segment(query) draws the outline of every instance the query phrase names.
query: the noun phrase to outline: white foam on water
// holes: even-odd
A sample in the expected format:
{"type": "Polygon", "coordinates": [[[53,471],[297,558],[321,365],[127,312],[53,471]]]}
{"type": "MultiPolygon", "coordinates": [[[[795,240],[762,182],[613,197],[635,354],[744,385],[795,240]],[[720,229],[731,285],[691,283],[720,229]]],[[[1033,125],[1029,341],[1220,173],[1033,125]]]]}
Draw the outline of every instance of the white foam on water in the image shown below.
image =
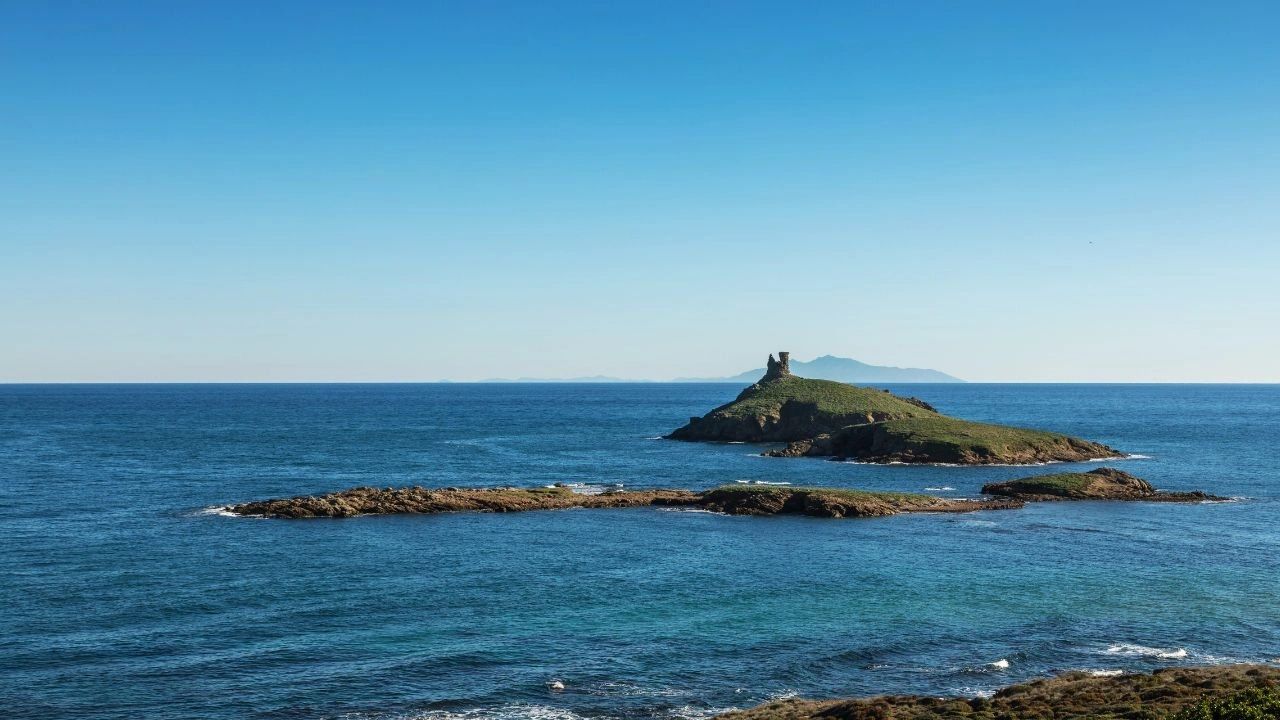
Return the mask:
{"type": "Polygon", "coordinates": [[[1159,648],[1134,644],[1120,643],[1109,646],[1105,652],[1110,655],[1117,655],[1135,657],[1152,657],[1162,659],[1180,659],[1188,657],[1188,651],[1184,648],[1159,648]]]}
{"type": "Polygon", "coordinates": [[[943,492],[948,491],[955,491],[955,488],[950,486],[941,486],[939,487],[925,487],[924,489],[927,491],[943,492]]]}
{"type": "Polygon", "coordinates": [[[957,688],[953,688],[949,694],[962,697],[968,697],[989,698],[995,695],[996,690],[987,688],[977,688],[970,686],[962,686],[957,688]]]}
{"type": "Polygon", "coordinates": [[[745,441],[728,441],[727,444],[746,444],[745,441]]]}
{"type": "Polygon", "coordinates": [[[729,515],[726,513],[710,510],[704,508],[690,507],[666,507],[656,506],[653,508],[660,512],[670,512],[681,513],[698,514],[729,515]]]}
{"type": "Polygon", "coordinates": [[[1089,669],[1084,671],[1090,675],[1096,677],[1115,677],[1125,674],[1125,671],[1120,669],[1089,669]]]}
{"type": "Polygon", "coordinates": [[[999,670],[1008,669],[1010,666],[1010,662],[1006,659],[1002,659],[989,663],[988,667],[999,670]]]}
{"type": "Polygon", "coordinates": [[[790,482],[778,481],[748,480],[735,480],[736,483],[741,484],[772,486],[787,486],[792,484],[790,482]]]}
{"type": "Polygon", "coordinates": [[[588,495],[598,495],[611,490],[619,490],[625,487],[623,483],[603,484],[575,483],[558,483],[542,486],[549,489],[560,487],[569,489],[573,494],[588,495]]]}
{"type": "Polygon", "coordinates": [[[259,518],[262,516],[252,515],[240,515],[230,511],[230,506],[210,506],[193,512],[192,515],[199,516],[215,516],[235,518],[259,518]]]}

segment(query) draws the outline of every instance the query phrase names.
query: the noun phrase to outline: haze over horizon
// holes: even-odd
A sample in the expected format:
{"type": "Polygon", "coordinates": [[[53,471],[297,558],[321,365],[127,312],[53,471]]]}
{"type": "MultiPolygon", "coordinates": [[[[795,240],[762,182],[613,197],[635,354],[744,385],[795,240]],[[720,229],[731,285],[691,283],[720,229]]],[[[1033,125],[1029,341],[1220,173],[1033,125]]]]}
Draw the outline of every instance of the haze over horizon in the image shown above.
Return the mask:
{"type": "Polygon", "coordinates": [[[720,377],[759,366],[771,350],[938,370],[970,381],[1280,382],[1280,132],[1280,4],[1256,2],[804,4],[385,3],[375,7],[323,2],[118,4],[9,3],[0,9],[0,339],[0,382],[394,381],[607,375],[628,378],[720,377]]]}

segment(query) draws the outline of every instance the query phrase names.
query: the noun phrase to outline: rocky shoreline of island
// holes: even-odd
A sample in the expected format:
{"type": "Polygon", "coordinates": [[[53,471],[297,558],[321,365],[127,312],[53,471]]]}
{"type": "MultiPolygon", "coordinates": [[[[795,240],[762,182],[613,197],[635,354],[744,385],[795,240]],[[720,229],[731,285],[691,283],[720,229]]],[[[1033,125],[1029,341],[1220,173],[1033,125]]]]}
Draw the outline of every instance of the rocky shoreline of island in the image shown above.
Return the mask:
{"type": "Polygon", "coordinates": [[[885,695],[872,697],[825,700],[790,699],[771,702],[749,709],[717,715],[716,720],[938,720],[948,719],[995,720],[1018,718],[1109,718],[1121,720],[1238,720],[1280,717],[1280,668],[1272,665],[1240,664],[1197,667],[1170,667],[1147,673],[1101,674],[1077,671],[1007,686],[988,697],[941,697],[914,695],[885,695]]]}

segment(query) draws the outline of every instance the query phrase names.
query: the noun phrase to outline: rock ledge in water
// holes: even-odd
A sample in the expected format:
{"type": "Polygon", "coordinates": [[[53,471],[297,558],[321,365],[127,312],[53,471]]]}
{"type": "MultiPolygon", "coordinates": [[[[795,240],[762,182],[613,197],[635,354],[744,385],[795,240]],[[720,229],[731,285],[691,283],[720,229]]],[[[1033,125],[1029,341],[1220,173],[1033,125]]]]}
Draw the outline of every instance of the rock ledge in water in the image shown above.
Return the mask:
{"type": "Polygon", "coordinates": [[[1182,492],[1159,492],[1148,482],[1123,471],[1110,468],[1100,468],[1082,473],[1063,473],[1035,476],[1004,482],[984,485],[981,492],[1026,501],[1078,500],[1128,500],[1178,502],[1222,501],[1227,499],[1200,491],[1182,492]]]}

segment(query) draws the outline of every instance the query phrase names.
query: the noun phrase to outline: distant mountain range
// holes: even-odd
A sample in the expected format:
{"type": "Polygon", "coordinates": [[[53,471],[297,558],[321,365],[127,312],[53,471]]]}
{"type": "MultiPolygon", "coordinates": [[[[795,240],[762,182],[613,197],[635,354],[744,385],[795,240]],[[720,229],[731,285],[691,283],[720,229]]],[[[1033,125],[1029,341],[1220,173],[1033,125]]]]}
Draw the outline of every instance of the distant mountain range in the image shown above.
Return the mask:
{"type": "MultiPolygon", "coordinates": [[[[810,361],[791,360],[790,365],[791,372],[799,377],[830,380],[848,383],[959,383],[963,380],[936,370],[872,365],[854,359],[825,355],[810,361]]],[[[677,382],[720,382],[740,384],[752,384],[766,372],[763,367],[727,377],[715,378],[679,378],[677,382]]]]}
{"type": "MultiPolygon", "coordinates": [[[[792,360],[790,366],[793,373],[802,377],[860,384],[875,383],[960,383],[965,381],[937,370],[873,365],[849,358],[824,355],[808,362],[792,360]]],[[[559,379],[533,378],[503,379],[491,379],[483,382],[500,383],[530,383],[543,382],[590,383],[653,382],[646,380],[633,380],[604,376],[591,376],[559,379]]],[[[727,377],[689,378],[677,378],[669,382],[729,383],[743,385],[752,384],[764,374],[764,368],[758,368],[727,377]]]]}

